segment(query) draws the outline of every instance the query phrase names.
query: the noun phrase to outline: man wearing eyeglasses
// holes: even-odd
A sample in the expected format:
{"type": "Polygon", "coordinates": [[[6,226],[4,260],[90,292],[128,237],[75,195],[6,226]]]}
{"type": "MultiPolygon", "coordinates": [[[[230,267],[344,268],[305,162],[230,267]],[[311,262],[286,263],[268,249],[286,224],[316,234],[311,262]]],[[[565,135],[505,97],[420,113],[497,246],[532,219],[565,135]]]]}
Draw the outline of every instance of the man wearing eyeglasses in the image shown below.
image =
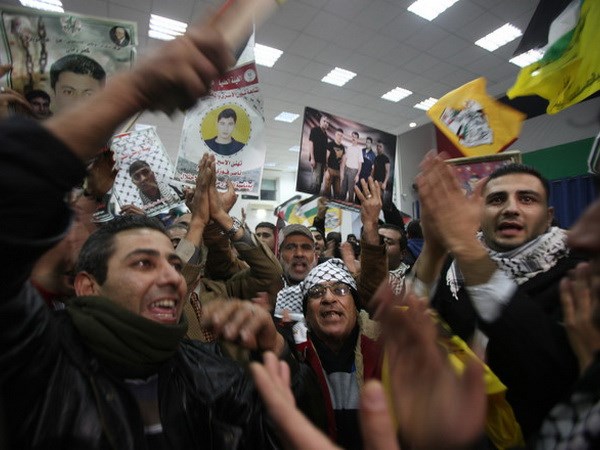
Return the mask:
{"type": "MultiPolygon", "coordinates": [[[[366,311],[360,309],[360,301],[356,282],[341,259],[333,258],[313,268],[300,285],[303,309],[308,330],[305,341],[296,345],[297,350],[314,372],[318,380],[326,407],[329,436],[345,449],[362,448],[362,441],[358,419],[358,411],[360,391],[365,380],[381,378],[382,353],[377,339],[378,327],[369,317],[366,311]]],[[[302,327],[295,326],[295,333],[299,334],[302,327]]],[[[302,340],[295,336],[296,342],[302,340]]]]}

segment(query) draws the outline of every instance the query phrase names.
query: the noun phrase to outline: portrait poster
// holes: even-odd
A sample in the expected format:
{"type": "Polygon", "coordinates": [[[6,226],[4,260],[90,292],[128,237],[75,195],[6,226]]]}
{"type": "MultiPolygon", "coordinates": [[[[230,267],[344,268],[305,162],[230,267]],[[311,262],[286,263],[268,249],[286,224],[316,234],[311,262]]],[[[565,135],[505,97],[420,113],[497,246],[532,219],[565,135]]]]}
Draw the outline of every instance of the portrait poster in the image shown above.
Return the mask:
{"type": "Polygon", "coordinates": [[[209,152],[215,154],[216,162],[217,187],[225,190],[228,179],[232,182],[236,192],[251,195],[259,195],[266,150],[264,139],[264,122],[263,101],[261,96],[253,52],[254,41],[252,37],[238,61],[237,66],[219,79],[214,81],[209,95],[201,99],[198,104],[187,112],[185,117],[176,166],[175,178],[183,183],[194,184],[196,176],[198,163],[203,154],[209,152]]]}
{"type": "Polygon", "coordinates": [[[478,181],[488,176],[494,171],[502,166],[514,163],[521,163],[521,152],[517,150],[512,150],[491,155],[476,157],[465,157],[449,159],[446,162],[454,166],[455,173],[458,178],[463,191],[468,196],[472,194],[478,181]]]}
{"type": "Polygon", "coordinates": [[[391,202],[394,180],[394,171],[396,155],[396,136],[391,134],[330,113],[306,106],[304,113],[297,173],[296,190],[308,194],[325,196],[342,208],[354,211],[358,209],[359,203],[353,192],[354,181],[344,183],[344,174],[341,169],[344,163],[350,164],[350,158],[355,165],[352,169],[358,171],[346,173],[356,173],[352,180],[372,177],[383,187],[382,195],[384,203],[391,202]]]}
{"type": "Polygon", "coordinates": [[[113,186],[113,195],[121,209],[125,205],[133,205],[139,207],[149,216],[153,216],[163,213],[167,213],[175,208],[185,208],[182,185],[173,180],[174,168],[165,149],[154,128],[150,127],[145,129],[121,134],[114,136],[111,145],[111,149],[115,155],[116,167],[118,171],[113,186]]]}
{"type": "Polygon", "coordinates": [[[77,85],[64,94],[72,97],[88,95],[103,85],[107,78],[121,70],[129,69],[135,59],[137,40],[137,26],[135,22],[91,17],[69,13],[57,13],[30,9],[1,7],[0,33],[2,38],[0,45],[0,64],[12,64],[12,70],[7,76],[7,85],[24,95],[33,90],[41,90],[50,95],[50,110],[55,112],[59,109],[61,94],[57,89],[63,73],[69,70],[75,73],[89,75],[89,80],[82,86],[77,85]]]}

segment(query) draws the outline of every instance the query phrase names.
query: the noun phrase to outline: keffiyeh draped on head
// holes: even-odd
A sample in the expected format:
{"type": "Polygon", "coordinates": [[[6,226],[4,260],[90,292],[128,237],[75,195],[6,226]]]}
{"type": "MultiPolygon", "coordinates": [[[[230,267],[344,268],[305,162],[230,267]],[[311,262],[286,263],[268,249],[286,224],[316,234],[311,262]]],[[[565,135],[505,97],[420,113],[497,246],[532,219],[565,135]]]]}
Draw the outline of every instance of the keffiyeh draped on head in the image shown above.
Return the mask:
{"type": "MultiPolygon", "coordinates": [[[[517,248],[506,252],[499,252],[489,249],[483,241],[482,233],[478,233],[478,237],[490,255],[491,259],[495,261],[499,269],[503,271],[519,285],[524,283],[539,274],[547,271],[556,265],[559,259],[568,256],[569,250],[566,244],[566,231],[557,227],[552,227],[548,232],[517,248]]],[[[447,273],[446,280],[454,297],[458,300],[458,291],[464,283],[464,279],[455,261],[454,261],[447,273]]]]}
{"type": "Polygon", "coordinates": [[[346,283],[356,291],[357,287],[356,282],[342,260],[338,258],[332,258],[320,264],[313,268],[302,282],[297,285],[287,287],[281,290],[277,296],[275,312],[276,315],[281,315],[286,308],[291,314],[303,314],[303,300],[308,290],[317,284],[333,281],[346,283]]]}

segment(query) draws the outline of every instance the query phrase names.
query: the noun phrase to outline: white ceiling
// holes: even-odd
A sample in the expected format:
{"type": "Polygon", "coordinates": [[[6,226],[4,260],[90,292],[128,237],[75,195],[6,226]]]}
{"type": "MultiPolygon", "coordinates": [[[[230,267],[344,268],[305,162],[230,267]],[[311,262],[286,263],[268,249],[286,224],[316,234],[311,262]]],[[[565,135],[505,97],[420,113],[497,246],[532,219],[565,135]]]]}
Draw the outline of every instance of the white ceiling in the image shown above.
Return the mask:
{"type": "MultiPolygon", "coordinates": [[[[259,67],[259,78],[265,103],[267,161],[277,162],[279,170],[288,170],[297,163],[298,154],[287,150],[300,142],[301,118],[305,106],[310,106],[395,134],[406,132],[411,121],[421,125],[429,121],[424,112],[412,106],[429,97],[438,97],[481,75],[488,79],[488,93],[500,97],[514,81],[520,68],[508,62],[518,43],[518,39],[491,53],[475,45],[475,41],[509,21],[524,31],[537,5],[537,0],[460,0],[430,23],[406,10],[413,0],[288,0],[277,13],[257,31],[256,42],[285,51],[273,68],[259,67]],[[342,88],[320,82],[335,65],[356,72],[357,76],[342,88]],[[414,93],[396,104],[379,98],[397,85],[410,90],[414,93]],[[272,120],[281,110],[300,114],[300,118],[290,124],[272,120]]],[[[219,1],[184,0],[63,0],[64,10],[82,14],[134,21],[138,24],[140,55],[162,42],[147,38],[149,17],[152,13],[187,22],[200,15],[211,5],[219,5],[219,1]]],[[[141,120],[158,124],[159,134],[172,155],[177,152],[182,121],[180,116],[173,121],[147,115],[141,120]]],[[[19,6],[17,0],[4,0],[5,4],[19,6]]]]}

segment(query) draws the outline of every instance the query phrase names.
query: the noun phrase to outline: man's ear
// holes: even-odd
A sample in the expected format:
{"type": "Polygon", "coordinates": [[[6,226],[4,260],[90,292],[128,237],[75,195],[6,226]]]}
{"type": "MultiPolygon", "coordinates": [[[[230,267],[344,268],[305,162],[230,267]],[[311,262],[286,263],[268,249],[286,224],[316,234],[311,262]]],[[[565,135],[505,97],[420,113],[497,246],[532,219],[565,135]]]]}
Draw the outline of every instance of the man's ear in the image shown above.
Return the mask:
{"type": "Polygon", "coordinates": [[[90,274],[86,272],[80,272],[75,276],[74,285],[75,291],[77,296],[84,296],[97,295],[99,292],[99,286],[97,282],[94,277],[90,274]]]}
{"type": "Polygon", "coordinates": [[[548,230],[552,225],[552,222],[554,218],[554,208],[550,206],[548,209],[547,216],[548,214],[547,221],[547,226],[548,230]]]}

